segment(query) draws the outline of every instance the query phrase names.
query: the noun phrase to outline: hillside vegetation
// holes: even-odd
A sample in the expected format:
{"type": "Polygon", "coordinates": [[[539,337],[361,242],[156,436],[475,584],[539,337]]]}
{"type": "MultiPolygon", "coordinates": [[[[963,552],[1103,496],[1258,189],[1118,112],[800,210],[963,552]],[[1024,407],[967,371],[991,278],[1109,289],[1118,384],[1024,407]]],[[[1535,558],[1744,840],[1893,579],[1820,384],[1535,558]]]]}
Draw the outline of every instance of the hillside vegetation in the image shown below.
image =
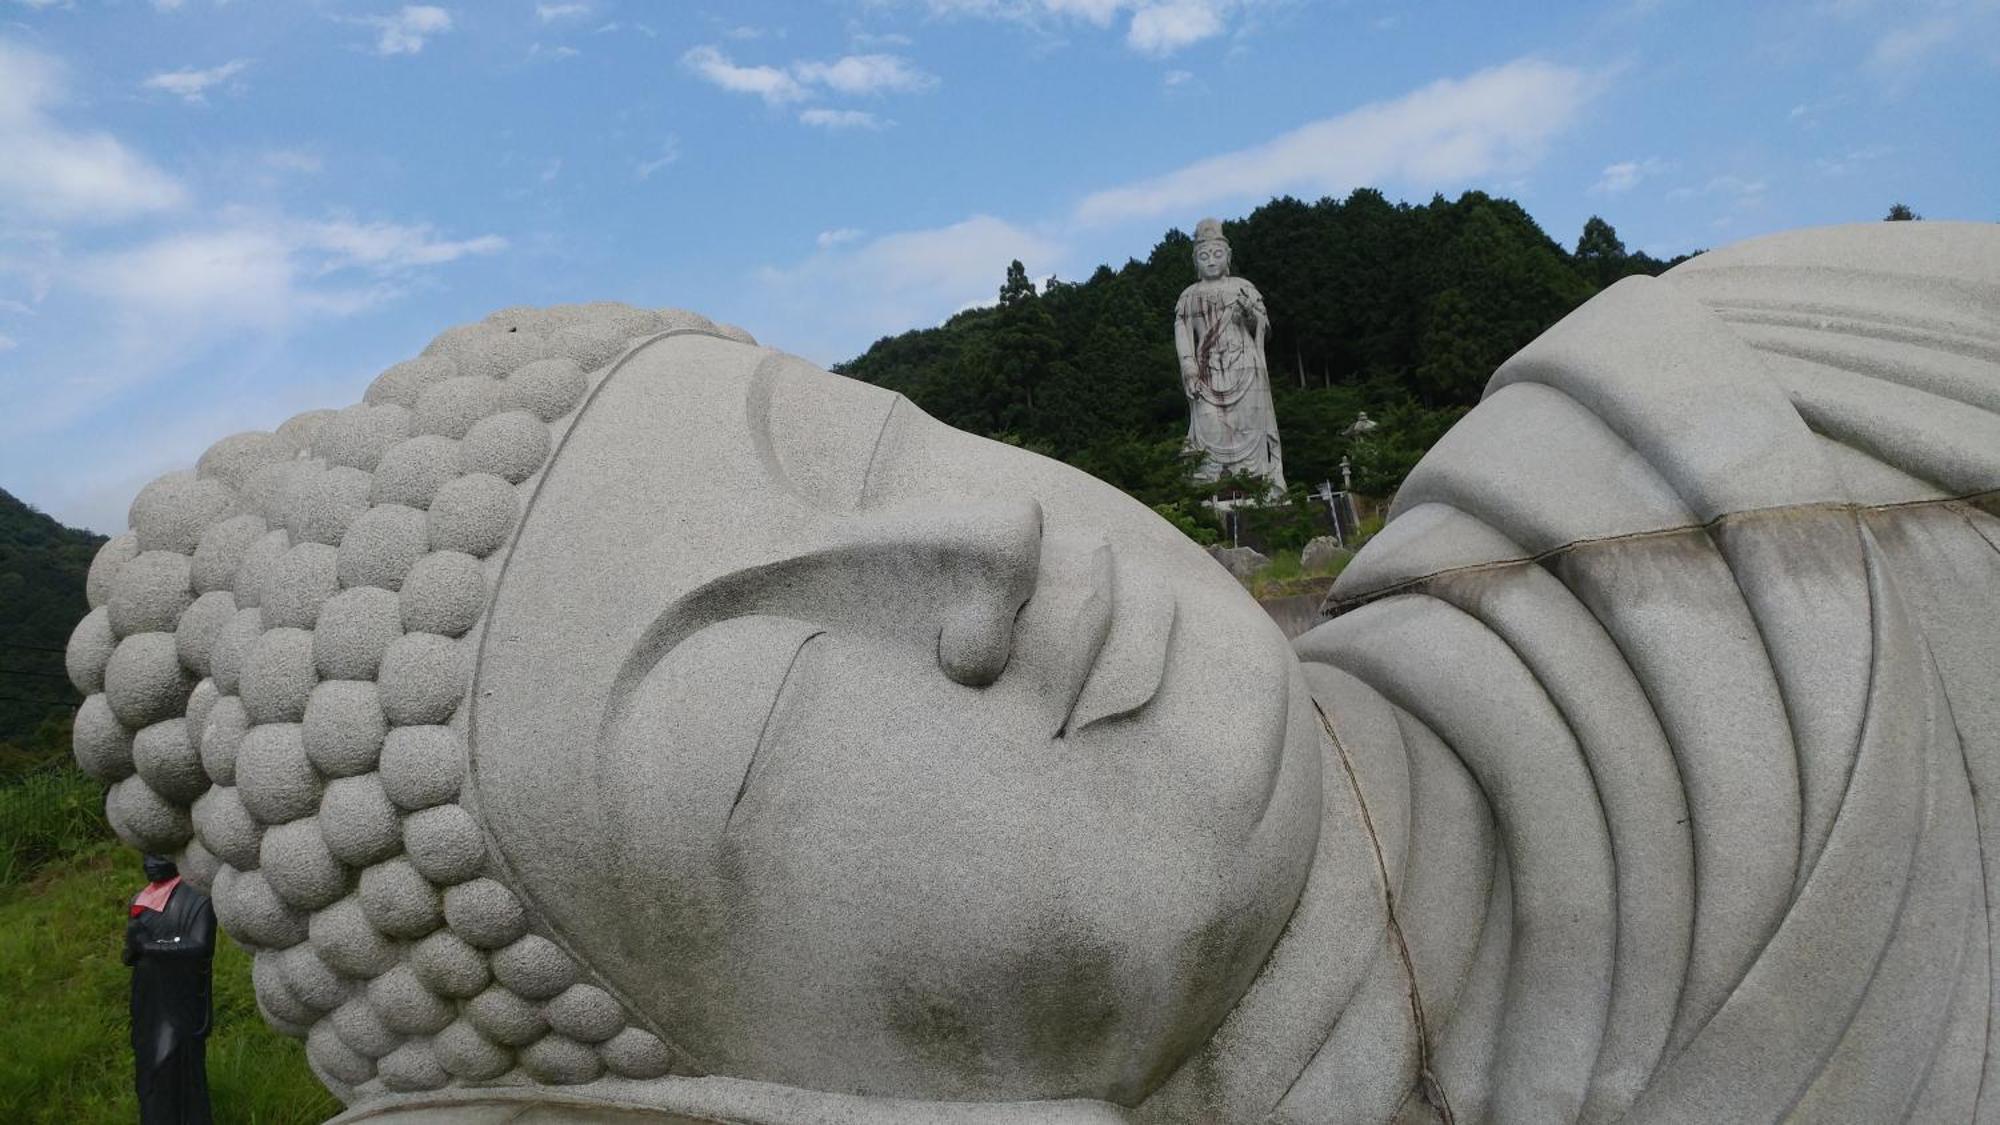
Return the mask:
{"type": "Polygon", "coordinates": [[[64,673],[63,649],[74,626],[86,611],[84,581],[91,560],[104,537],[65,526],[0,489],[0,781],[68,756],[70,714],[79,701],[64,673]]]}
{"type": "MultiPolygon", "coordinates": [[[[1494,367],[1600,289],[1629,274],[1657,274],[1674,263],[1626,251],[1610,224],[1593,217],[1572,250],[1556,243],[1514,202],[1477,192],[1417,205],[1390,202],[1378,191],[1363,188],[1343,200],[1278,198],[1224,227],[1233,249],[1233,270],[1263,292],[1271,322],[1267,350],[1288,478],[1301,490],[1339,477],[1339,461],[1351,456],[1358,490],[1386,497],[1443,431],[1474,403],[1494,367]],[[1365,440],[1342,436],[1362,410],[1380,424],[1365,440]]],[[[1101,267],[1081,283],[1053,279],[1038,290],[1017,261],[1008,271],[995,305],[959,313],[942,326],[885,338],[836,371],[901,392],[942,422],[1056,457],[1105,479],[1188,526],[1197,524],[1202,491],[1191,487],[1181,447],[1188,419],[1171,332],[1175,299],[1195,279],[1190,236],[1172,229],[1143,260],[1101,267]]]]}

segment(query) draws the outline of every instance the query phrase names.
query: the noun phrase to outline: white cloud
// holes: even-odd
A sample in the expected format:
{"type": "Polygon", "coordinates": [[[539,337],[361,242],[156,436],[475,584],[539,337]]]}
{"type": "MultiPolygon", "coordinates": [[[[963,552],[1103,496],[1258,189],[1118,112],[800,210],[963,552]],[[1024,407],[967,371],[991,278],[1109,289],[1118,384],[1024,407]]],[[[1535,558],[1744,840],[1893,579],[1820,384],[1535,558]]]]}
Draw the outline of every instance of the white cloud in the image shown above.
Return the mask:
{"type": "Polygon", "coordinates": [[[265,166],[274,170],[305,175],[317,174],[323,167],[323,159],[317,153],[303,149],[277,149],[264,152],[260,159],[265,166]]]}
{"type": "Polygon", "coordinates": [[[894,233],[866,240],[837,231],[821,236],[822,247],[810,257],[790,267],[764,267],[755,273],[758,300],[766,306],[748,318],[757,323],[784,326],[781,339],[773,332],[768,342],[825,363],[851,358],[879,336],[937,322],[955,310],[998,292],[1009,260],[1023,260],[1031,276],[1044,276],[1059,264],[1067,248],[1051,236],[984,214],[945,227],[894,233]]]}
{"type": "MultiPolygon", "coordinates": [[[[202,422],[202,441],[248,426],[268,425],[300,406],[324,404],[324,386],[306,394],[314,357],[291,352],[299,330],[318,330],[402,296],[447,264],[502,252],[509,242],[495,233],[458,237],[420,222],[363,219],[337,212],[306,219],[276,211],[203,207],[179,184],[112,136],[68,128],[60,63],[0,40],[0,296],[9,364],[33,372],[0,422],[0,443],[31,493],[60,505],[65,519],[116,529],[132,489],[200,445],[185,433],[157,443],[151,440],[198,414],[234,411],[259,415],[202,422]],[[170,223],[72,234],[75,225],[161,214],[170,223]],[[90,449],[81,462],[68,451],[90,449]]],[[[211,177],[236,183],[280,172],[316,172],[321,160],[309,150],[250,150],[221,157],[211,177]]]]}
{"type": "Polygon", "coordinates": [[[642,181],[647,180],[656,172],[675,163],[680,158],[680,153],[678,137],[670,135],[663,144],[660,154],[652,160],[641,162],[635,166],[635,176],[642,181]]]}
{"type": "Polygon", "coordinates": [[[237,216],[207,229],[168,235],[128,248],[85,256],[68,276],[81,290],[107,301],[125,317],[190,317],[211,333],[225,327],[278,327],[303,315],[353,313],[395,292],[394,278],[412,271],[506,249],[507,239],[492,234],[459,240],[441,238],[430,225],[356,221],[344,218],[313,221],[237,216]]]}
{"type": "Polygon", "coordinates": [[[1441,80],[1394,100],[1375,103],[1301,126],[1262,144],[1206,158],[1155,178],[1092,193],[1076,207],[1076,220],[1090,224],[1177,214],[1187,216],[1221,202],[1257,200],[1286,191],[1337,194],[1365,184],[1400,183],[1415,187],[1441,187],[1519,170],[1535,162],[1551,140],[1567,130],[1604,83],[1600,77],[1579,69],[1532,60],[1521,60],[1458,79],[1441,80]]]}
{"type": "Polygon", "coordinates": [[[857,31],[852,34],[850,38],[853,45],[864,49],[874,47],[908,47],[913,45],[914,41],[910,36],[900,33],[876,33],[857,31]]]}
{"type": "Polygon", "coordinates": [[[1192,80],[1194,76],[1192,72],[1180,69],[1166,71],[1162,76],[1162,84],[1168,87],[1174,87],[1182,85],[1192,80]]]}
{"type": "Polygon", "coordinates": [[[428,224],[357,220],[343,216],[312,220],[243,211],[222,213],[207,223],[116,248],[73,255],[56,263],[49,300],[87,311],[76,343],[44,354],[42,377],[11,414],[0,418],[0,436],[48,433],[226,345],[232,354],[277,340],[308,323],[351,316],[398,297],[426,271],[465,258],[494,254],[508,247],[507,239],[490,234],[460,239],[445,237],[428,224]]]}
{"type": "Polygon", "coordinates": [[[837,228],[820,232],[815,239],[816,245],[823,250],[852,241],[860,237],[864,232],[856,228],[837,228]]]}
{"type": "Polygon", "coordinates": [[[1713,177],[1700,187],[1682,187],[1674,189],[1667,194],[1667,200],[1676,201],[1718,196],[1733,201],[1739,205],[1745,205],[1761,201],[1767,189],[1767,183],[1762,179],[1752,179],[1732,174],[1725,174],[1713,177]]]}
{"type": "Polygon", "coordinates": [[[726,91],[758,95],[768,104],[777,105],[806,99],[811,96],[805,87],[784,70],[769,66],[738,66],[721,51],[710,44],[692,48],[682,56],[682,62],[704,80],[726,91]]]}
{"type": "Polygon", "coordinates": [[[110,302],[125,317],[159,314],[194,316],[232,326],[276,323],[288,317],[298,304],[294,287],[295,269],[291,245],[277,230],[237,227],[168,236],[127,249],[86,257],[69,279],[90,295],[110,302]]]}
{"type": "Polygon", "coordinates": [[[918,69],[906,59],[888,54],[846,55],[831,62],[801,62],[794,64],[793,73],[802,83],[822,86],[840,94],[855,95],[920,92],[937,86],[937,78],[918,69]]]}
{"type": "Polygon", "coordinates": [[[657,38],[658,32],[650,26],[642,23],[623,24],[615,21],[606,23],[596,28],[592,33],[598,35],[620,33],[628,28],[632,31],[647,38],[657,38]]]}
{"type": "Polygon", "coordinates": [[[453,26],[452,16],[442,8],[426,5],[404,6],[395,15],[363,18],[360,22],[378,29],[379,33],[375,47],[376,54],[386,56],[420,53],[430,37],[450,31],[453,26]]]}
{"type": "Polygon", "coordinates": [[[0,40],[0,154],[0,214],[68,222],[110,222],[180,206],[187,199],[184,187],[175,179],[107,133],[65,130],[48,112],[64,100],[63,69],[55,60],[0,40]]]}
{"type": "MultiPolygon", "coordinates": [[[[1984,55],[1988,61],[2000,66],[2000,3],[1993,0],[1926,0],[1922,3],[1892,5],[1880,10],[1886,28],[1876,39],[1865,61],[1868,69],[1893,88],[1905,86],[1937,58],[1951,53],[1984,55]]],[[[1864,5],[1854,15],[1875,15],[1876,11],[1864,5]]]]}
{"type": "Polygon", "coordinates": [[[187,68],[153,74],[141,83],[144,88],[162,91],[182,98],[190,103],[202,103],[209,89],[228,81],[248,67],[248,60],[238,59],[207,69],[187,68]]]}
{"type": "Polygon", "coordinates": [[[592,12],[589,3],[536,3],[535,10],[538,20],[545,24],[565,20],[581,18],[587,16],[592,12]]]}
{"type": "Polygon", "coordinates": [[[854,129],[879,130],[887,127],[890,123],[869,112],[849,109],[832,109],[815,107],[803,110],[799,115],[801,123],[835,131],[854,129]]]}
{"type": "Polygon", "coordinates": [[[811,100],[823,90],[845,95],[874,95],[921,92],[936,87],[938,79],[900,56],[884,54],[847,55],[830,61],[799,60],[784,68],[767,65],[741,66],[714,45],[699,45],[684,53],[682,63],[704,80],[729,92],[754,94],[773,106],[811,100]]]}
{"type": "Polygon", "coordinates": [[[1599,178],[1589,190],[1598,194],[1619,194],[1629,191],[1644,180],[1669,170],[1671,166],[1657,157],[1649,157],[1642,160],[1631,160],[1614,163],[1605,167],[1599,178]]]}
{"type": "Polygon", "coordinates": [[[1126,38],[1128,45],[1144,54],[1159,56],[1171,54],[1185,47],[1220,34],[1224,29],[1223,5],[1212,0],[1174,0],[1169,3],[1145,6],[1134,11],[1126,38]]]}
{"type": "Polygon", "coordinates": [[[1892,155],[1895,150],[1889,146],[1873,145],[1850,150],[1836,155],[1815,158],[1815,165],[1825,175],[1837,177],[1851,174],[1862,166],[1892,155]]]}
{"type": "Polygon", "coordinates": [[[1124,42],[1135,51],[1157,57],[1167,56],[1194,44],[1226,33],[1234,17],[1269,0],[920,0],[933,15],[1003,20],[1018,23],[1042,32],[1071,23],[1081,23],[1100,29],[1109,29],[1121,14],[1129,13],[1124,42]]]}
{"type": "Polygon", "coordinates": [[[492,254],[508,248],[506,238],[490,234],[459,240],[440,239],[429,224],[361,223],[346,219],[288,224],[294,254],[315,261],[319,274],[350,268],[364,268],[378,272],[396,272],[448,263],[465,257],[492,254]]]}
{"type": "Polygon", "coordinates": [[[18,343],[12,338],[0,333],[0,352],[12,350],[18,347],[18,343]]]}
{"type": "Polygon", "coordinates": [[[1875,44],[1869,56],[1869,64],[1880,72],[1905,72],[1922,62],[1926,56],[1949,43],[1959,33],[1959,21],[1951,16],[1941,15],[1897,27],[1883,35],[1875,44]]]}
{"type": "Polygon", "coordinates": [[[1073,16],[1099,27],[1107,26],[1120,9],[1127,6],[1126,0],[1043,0],[1041,7],[1052,14],[1073,16]]]}
{"type": "Polygon", "coordinates": [[[1712,177],[1699,187],[1685,186],[1669,191],[1666,198],[1673,202],[1707,201],[1705,208],[1711,212],[1710,228],[1718,231],[1730,228],[1742,217],[1762,210],[1767,202],[1768,183],[1764,179],[1729,173],[1712,177]]]}

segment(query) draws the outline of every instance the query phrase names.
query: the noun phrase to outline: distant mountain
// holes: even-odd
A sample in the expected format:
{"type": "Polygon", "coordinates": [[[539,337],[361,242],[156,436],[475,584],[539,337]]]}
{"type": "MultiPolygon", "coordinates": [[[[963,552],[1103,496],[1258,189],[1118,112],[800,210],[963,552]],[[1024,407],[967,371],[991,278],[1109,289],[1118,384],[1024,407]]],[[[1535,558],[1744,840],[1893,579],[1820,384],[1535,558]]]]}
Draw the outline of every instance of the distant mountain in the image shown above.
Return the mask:
{"type": "Polygon", "coordinates": [[[11,774],[67,752],[70,715],[78,700],[65,675],[63,653],[71,630],[87,611],[85,580],[91,560],[105,537],[64,525],[0,489],[0,775],[11,774]]]}

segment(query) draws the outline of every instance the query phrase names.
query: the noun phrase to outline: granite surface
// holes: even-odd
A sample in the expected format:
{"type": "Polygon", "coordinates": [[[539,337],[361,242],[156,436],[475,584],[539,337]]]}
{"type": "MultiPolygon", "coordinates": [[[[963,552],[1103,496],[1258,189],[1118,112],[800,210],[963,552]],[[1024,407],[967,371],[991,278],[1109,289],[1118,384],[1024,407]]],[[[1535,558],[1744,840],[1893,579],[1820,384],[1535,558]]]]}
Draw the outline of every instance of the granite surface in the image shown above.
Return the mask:
{"type": "Polygon", "coordinates": [[[827,374],[692,314],[605,305],[503,310],[382,373],[359,404],[231,438],[144,490],[94,564],[70,653],[79,765],[108,783],[107,816],[132,847],[173,853],[253,959],[258,1004],[360,1121],[1025,1122],[2000,1120],[1984,1076],[1993,1065],[2000,715],[2000,227],[1904,222],[1793,233],[1726,248],[1604,292],[1500,368],[1479,405],[1424,459],[1326,601],[1330,620],[1291,644],[1227,572],[1143,506],[1072,468],[942,427],[896,395],[827,374]]]}

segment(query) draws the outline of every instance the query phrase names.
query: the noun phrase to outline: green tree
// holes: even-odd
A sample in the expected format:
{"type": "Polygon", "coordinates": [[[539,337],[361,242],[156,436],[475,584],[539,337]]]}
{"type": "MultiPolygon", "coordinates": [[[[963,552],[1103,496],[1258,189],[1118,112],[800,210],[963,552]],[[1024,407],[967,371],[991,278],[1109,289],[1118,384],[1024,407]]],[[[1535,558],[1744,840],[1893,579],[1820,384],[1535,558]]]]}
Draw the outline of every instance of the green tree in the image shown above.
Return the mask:
{"type": "Polygon", "coordinates": [[[1593,215],[1587,221],[1578,240],[1573,257],[1579,267],[1599,288],[1605,288],[1623,276],[1631,258],[1612,225],[1600,217],[1593,215]]]}
{"type": "Polygon", "coordinates": [[[1000,424],[1004,430],[1036,434],[1036,391],[1049,381],[1054,359],[1061,350],[1054,323],[1019,259],[1011,262],[1002,286],[987,359],[991,366],[993,383],[1005,399],[997,404],[1000,424]]]}
{"type": "Polygon", "coordinates": [[[1917,221],[1923,218],[1903,202],[1895,202],[1890,208],[1884,221],[1917,221]]]}
{"type": "MultiPolygon", "coordinates": [[[[1338,478],[1341,457],[1353,457],[1358,488],[1385,496],[1445,428],[1476,400],[1495,367],[1601,287],[1633,273],[1656,274],[1673,265],[1624,248],[1609,222],[1594,216],[1575,252],[1551,239],[1516,202],[1476,192],[1411,205],[1364,187],[1341,199],[1274,199],[1226,226],[1238,273],[1256,283],[1272,316],[1266,356],[1285,445],[1287,477],[1308,487],[1338,478]],[[1362,409],[1381,424],[1363,449],[1342,433],[1362,409]]],[[[835,370],[901,392],[942,422],[1047,453],[1105,479],[1188,527],[1213,525],[1184,462],[1187,404],[1179,381],[1171,331],[1174,302],[1195,277],[1188,234],[1171,229],[1143,256],[1099,266],[1083,281],[1036,287],[1018,262],[1004,269],[996,304],[956,314],[942,326],[886,338],[835,370]]]]}

